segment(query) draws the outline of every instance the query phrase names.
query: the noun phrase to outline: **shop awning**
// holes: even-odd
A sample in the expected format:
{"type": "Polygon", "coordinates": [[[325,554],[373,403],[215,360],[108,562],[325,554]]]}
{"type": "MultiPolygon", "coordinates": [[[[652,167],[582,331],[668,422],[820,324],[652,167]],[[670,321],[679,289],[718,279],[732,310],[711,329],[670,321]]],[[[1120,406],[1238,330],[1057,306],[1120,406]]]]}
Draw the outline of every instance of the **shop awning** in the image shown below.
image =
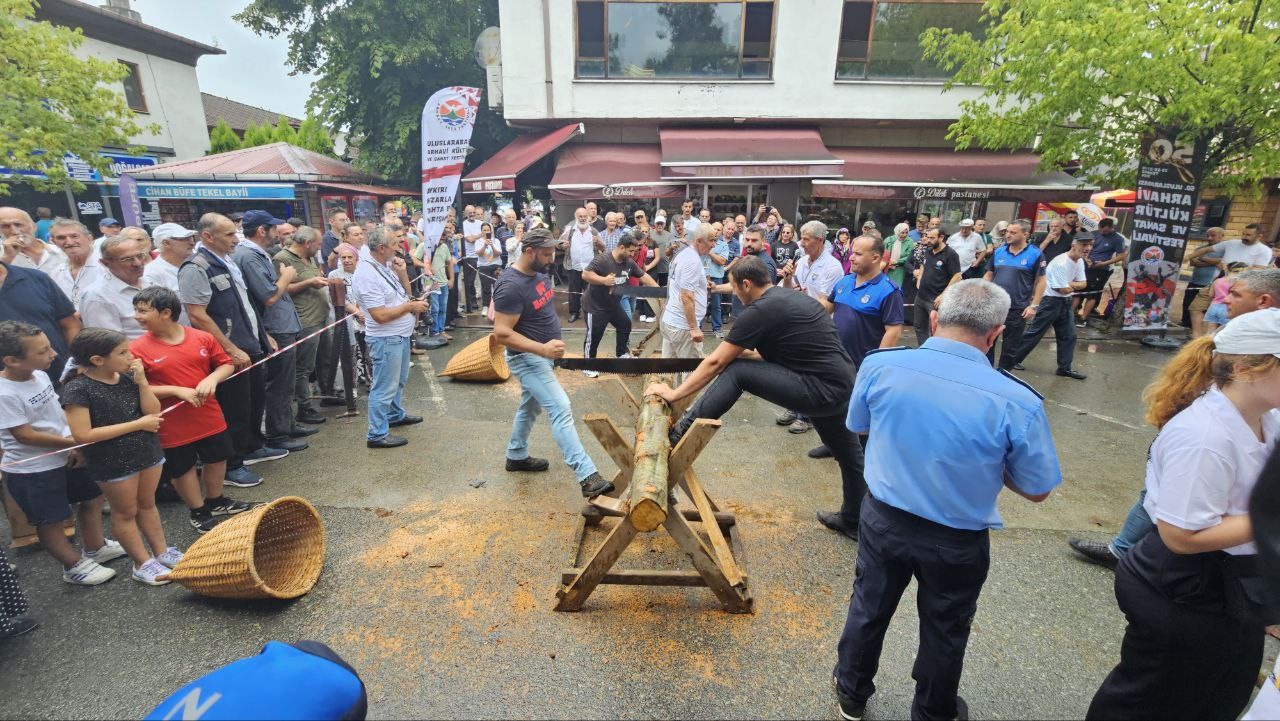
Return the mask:
{"type": "Polygon", "coordinates": [[[1097,187],[1081,186],[1078,180],[1063,172],[1037,172],[1039,157],[1030,152],[953,151],[949,149],[881,148],[836,148],[831,150],[844,161],[842,180],[813,180],[813,196],[824,198],[863,199],[890,199],[913,198],[919,200],[991,201],[1087,202],[1097,187]]]}
{"type": "Polygon", "coordinates": [[[469,173],[462,180],[462,192],[468,194],[483,194],[515,191],[515,177],[533,164],[546,156],[574,137],[585,133],[582,123],[574,123],[555,130],[539,133],[532,133],[520,136],[469,173]]]}
{"type": "Polygon", "coordinates": [[[560,151],[555,172],[549,186],[553,198],[559,200],[582,200],[618,197],[651,198],[684,198],[687,188],[686,182],[663,180],[660,165],[661,151],[658,145],[605,145],[577,144],[566,147],[560,151]]]}
{"type": "Polygon", "coordinates": [[[842,178],[842,160],[827,149],[816,128],[754,128],[750,127],[712,128],[660,128],[662,178],[668,180],[722,180],[808,178],[842,178]]]}
{"type": "Polygon", "coordinates": [[[408,196],[415,197],[421,194],[421,189],[409,189],[370,185],[327,182],[317,182],[312,184],[318,187],[383,197],[391,197],[408,196]]]}

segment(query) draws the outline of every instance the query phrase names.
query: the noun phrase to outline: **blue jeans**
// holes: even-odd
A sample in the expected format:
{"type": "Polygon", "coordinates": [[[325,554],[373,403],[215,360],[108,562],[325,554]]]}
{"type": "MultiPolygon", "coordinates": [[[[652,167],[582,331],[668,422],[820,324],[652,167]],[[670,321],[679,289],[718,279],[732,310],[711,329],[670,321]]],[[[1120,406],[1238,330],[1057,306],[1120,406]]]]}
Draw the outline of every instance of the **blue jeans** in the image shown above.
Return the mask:
{"type": "MultiPolygon", "coordinates": [[[[713,293],[708,294],[708,314],[710,318],[713,332],[719,332],[723,326],[722,313],[722,299],[721,294],[713,293]]],[[[713,279],[718,283],[723,281],[723,279],[713,279]]]]}
{"type": "Polygon", "coordinates": [[[633,317],[635,298],[631,296],[623,296],[620,300],[620,304],[623,312],[629,319],[633,317]]]}
{"type": "Polygon", "coordinates": [[[385,337],[367,337],[367,343],[373,366],[373,377],[368,399],[368,440],[380,440],[388,435],[389,423],[405,418],[406,412],[403,406],[403,390],[408,378],[410,355],[410,338],[406,336],[389,336],[385,337]]]}
{"type": "Polygon", "coordinates": [[[1123,558],[1130,548],[1138,543],[1154,529],[1155,525],[1143,506],[1146,494],[1145,486],[1140,493],[1136,502],[1129,512],[1120,532],[1109,544],[1110,549],[1117,558],[1123,558]]]}
{"type": "Polygon", "coordinates": [[[437,335],[443,332],[446,321],[446,312],[449,290],[447,286],[441,288],[439,291],[429,294],[429,301],[430,305],[429,316],[432,335],[437,335]]]}
{"type": "Polygon", "coordinates": [[[506,454],[509,460],[522,460],[529,457],[528,437],[539,411],[545,410],[551,420],[553,437],[560,449],[565,462],[574,470],[579,482],[598,470],[586,452],[576,431],[569,398],[555,378],[552,360],[529,353],[512,354],[508,351],[506,357],[510,369],[521,385],[521,399],[514,418],[512,432],[506,454]]]}

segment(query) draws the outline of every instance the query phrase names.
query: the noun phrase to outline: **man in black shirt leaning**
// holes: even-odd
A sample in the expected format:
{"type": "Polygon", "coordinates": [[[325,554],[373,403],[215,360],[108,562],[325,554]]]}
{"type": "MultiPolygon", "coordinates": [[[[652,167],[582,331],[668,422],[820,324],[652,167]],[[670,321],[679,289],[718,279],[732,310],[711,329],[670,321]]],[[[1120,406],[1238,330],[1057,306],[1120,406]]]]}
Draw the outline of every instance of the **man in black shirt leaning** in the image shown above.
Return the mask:
{"type": "MultiPolygon", "coordinates": [[[[857,519],[865,489],[861,443],[844,424],[855,374],[853,363],[839,339],[831,317],[817,301],[803,293],[775,286],[767,265],[758,257],[741,257],[728,274],[732,290],[745,307],[726,338],[675,390],[665,383],[654,383],[645,388],[645,395],[655,394],[672,403],[707,389],[671,427],[670,437],[673,447],[698,418],[722,418],[745,391],[784,408],[792,409],[809,417],[824,444],[831,449],[841,471],[843,490],[842,518],[857,519]]],[[[856,521],[838,530],[856,540],[856,521]]]]}
{"type": "Polygon", "coordinates": [[[921,241],[925,249],[918,264],[914,252],[906,265],[916,279],[917,289],[913,310],[913,323],[918,347],[930,338],[930,313],[935,309],[935,301],[951,285],[961,280],[961,269],[958,254],[948,246],[939,228],[930,227],[925,233],[921,241]]]}
{"type": "Polygon", "coordinates": [[[508,366],[521,385],[521,396],[506,453],[506,471],[545,472],[550,465],[546,459],[529,457],[528,438],[539,409],[546,411],[552,426],[552,434],[567,464],[574,469],[583,497],[592,498],[613,489],[613,484],[603,479],[583,447],[574,425],[574,418],[568,397],[555,376],[553,361],[564,356],[565,348],[556,311],[554,284],[546,272],[554,261],[556,242],[545,228],[535,228],[523,236],[521,257],[499,279],[492,293],[495,313],[494,336],[505,347],[508,366]]]}
{"type": "MultiPolygon", "coordinates": [[[[643,231],[635,230],[623,235],[612,250],[598,254],[582,273],[582,280],[588,285],[583,297],[583,309],[586,326],[586,333],[584,341],[584,357],[595,358],[607,326],[612,324],[616,334],[615,357],[629,357],[629,337],[632,327],[631,320],[621,306],[622,297],[612,294],[612,287],[624,284],[628,278],[638,278],[643,285],[657,287],[656,281],[641,269],[632,258],[632,254],[644,235],[643,231]]],[[[598,371],[584,369],[583,374],[593,378],[599,375],[598,371]]]]}

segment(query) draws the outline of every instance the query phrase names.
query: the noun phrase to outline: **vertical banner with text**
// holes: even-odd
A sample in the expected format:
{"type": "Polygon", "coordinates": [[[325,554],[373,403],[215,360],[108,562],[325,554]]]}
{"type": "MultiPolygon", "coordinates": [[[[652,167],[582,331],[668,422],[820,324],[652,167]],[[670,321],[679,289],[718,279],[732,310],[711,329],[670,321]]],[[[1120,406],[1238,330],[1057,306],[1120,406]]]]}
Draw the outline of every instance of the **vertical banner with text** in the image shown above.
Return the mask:
{"type": "Polygon", "coordinates": [[[421,149],[422,213],[424,240],[432,246],[439,240],[448,211],[455,198],[469,145],[480,99],[480,89],[472,87],[452,86],[437,91],[425,104],[421,119],[421,149]]]}
{"type": "Polygon", "coordinates": [[[133,177],[123,173],[118,180],[118,188],[123,220],[126,226],[143,227],[143,215],[137,187],[137,182],[133,177]]]}
{"type": "Polygon", "coordinates": [[[1136,186],[1136,201],[1133,213],[1133,234],[1126,263],[1127,281],[1123,322],[1123,330],[1144,331],[1168,328],[1170,307],[1175,293],[1186,243],[1198,199],[1208,142],[1202,139],[1192,144],[1178,141],[1176,129],[1163,129],[1144,139],[1140,152],[1136,186]]]}

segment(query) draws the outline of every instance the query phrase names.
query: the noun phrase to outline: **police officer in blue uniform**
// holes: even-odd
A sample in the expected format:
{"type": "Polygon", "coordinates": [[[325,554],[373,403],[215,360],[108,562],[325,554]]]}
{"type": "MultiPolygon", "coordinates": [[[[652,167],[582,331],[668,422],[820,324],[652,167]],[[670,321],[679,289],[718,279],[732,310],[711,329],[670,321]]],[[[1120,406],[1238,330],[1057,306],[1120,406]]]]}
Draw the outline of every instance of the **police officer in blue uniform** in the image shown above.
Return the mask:
{"type": "MultiPolygon", "coordinates": [[[[1005,323],[998,368],[1005,370],[1013,369],[1027,323],[1034,318],[1046,287],[1045,270],[1046,262],[1040,249],[1028,242],[1031,230],[1030,220],[1017,219],[1006,228],[1006,242],[994,250],[984,278],[998,285],[1010,294],[1011,304],[1005,323]]],[[[994,343],[987,354],[994,366],[996,360],[994,343]]]]}
{"type": "Polygon", "coordinates": [[[834,681],[843,718],[860,719],[871,696],[885,632],[907,585],[915,576],[919,581],[920,645],[912,675],[917,685],[911,712],[912,719],[967,718],[967,707],[957,694],[971,624],[989,565],[989,529],[1002,527],[996,499],[1003,487],[1034,502],[1043,501],[1062,478],[1041,397],[1015,378],[992,368],[984,355],[1002,331],[1011,300],[1004,290],[986,280],[968,279],[948,288],[931,317],[932,337],[918,349],[873,351],[862,362],[849,406],[847,425],[851,431],[868,434],[865,471],[868,492],[861,509],[854,590],[839,647],[834,681]],[[892,446],[894,440],[916,436],[911,454],[892,446]],[[927,433],[919,434],[921,418],[928,418],[927,433]]]}

